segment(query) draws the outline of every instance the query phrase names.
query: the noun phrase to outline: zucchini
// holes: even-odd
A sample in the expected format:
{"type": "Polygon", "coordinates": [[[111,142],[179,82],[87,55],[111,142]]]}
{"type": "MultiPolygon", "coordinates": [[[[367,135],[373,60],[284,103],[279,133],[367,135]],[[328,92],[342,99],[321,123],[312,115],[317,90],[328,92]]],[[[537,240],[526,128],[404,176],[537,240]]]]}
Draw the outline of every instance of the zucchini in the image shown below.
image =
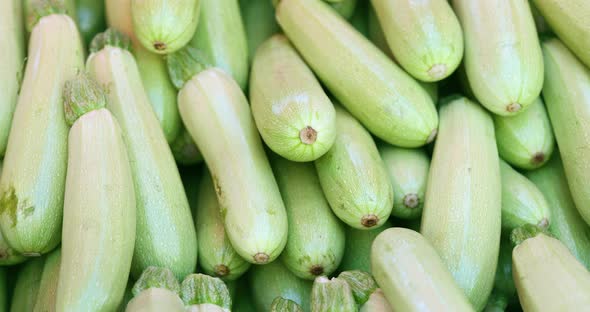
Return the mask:
{"type": "Polygon", "coordinates": [[[111,28],[115,29],[121,32],[131,39],[134,43],[138,43],[133,27],[133,23],[131,15],[131,0],[105,0],[105,6],[107,25],[111,28]]]}
{"type": "Polygon", "coordinates": [[[200,311],[199,306],[208,305],[213,305],[219,307],[221,311],[229,312],[231,307],[231,298],[227,287],[221,279],[202,274],[190,274],[182,281],[180,295],[184,303],[189,309],[194,307],[196,311],[200,311]]]}
{"type": "Polygon", "coordinates": [[[133,177],[137,205],[136,210],[137,219],[135,247],[131,272],[135,278],[147,267],[152,265],[170,268],[180,278],[194,271],[197,260],[197,247],[196,234],[189,207],[177,167],[157,118],[151,107],[142,83],[137,65],[131,53],[112,44],[123,41],[123,35],[111,29],[97,36],[93,42],[93,50],[87,62],[87,68],[92,76],[100,83],[109,87],[108,108],[119,122],[127,149],[133,177]]]}
{"type": "Polygon", "coordinates": [[[259,46],[253,63],[250,84],[250,98],[253,116],[260,134],[268,147],[276,153],[289,160],[303,162],[316,160],[327,152],[333,145],[336,135],[335,109],[330,100],[313,74],[284,35],[275,35],[259,46]]]}
{"type": "Polygon", "coordinates": [[[270,0],[240,0],[239,2],[247,40],[248,48],[248,55],[249,63],[251,63],[258,47],[271,36],[279,31],[279,27],[275,19],[275,10],[270,0]]]}
{"type": "Polygon", "coordinates": [[[552,220],[548,203],[540,190],[530,181],[503,161],[500,159],[500,167],[502,186],[502,228],[509,233],[512,230],[525,224],[534,224],[543,228],[549,228],[552,220]]]}
{"type": "Polygon", "coordinates": [[[311,280],[320,275],[330,275],[338,268],[344,251],[345,241],[344,226],[333,213],[322,191],[318,177],[313,164],[309,163],[295,163],[274,155],[270,160],[284,201],[288,218],[288,239],[285,249],[281,255],[281,261],[298,277],[311,280]]]}
{"type": "Polygon", "coordinates": [[[498,264],[496,271],[493,291],[488,301],[486,308],[486,312],[499,311],[505,311],[508,305],[516,300],[516,290],[514,281],[512,277],[512,255],[513,247],[511,243],[508,239],[502,239],[500,245],[500,250],[498,264]]]}
{"type": "Polygon", "coordinates": [[[77,23],[81,34],[86,46],[88,46],[95,35],[102,31],[106,28],[105,15],[105,1],[87,0],[75,0],[77,23]]]}
{"type": "Polygon", "coordinates": [[[428,175],[430,163],[430,159],[424,149],[408,149],[395,147],[387,144],[380,144],[378,147],[381,157],[386,167],[392,184],[394,193],[394,200],[392,214],[393,216],[404,219],[416,219],[420,217],[423,209],[425,191],[428,175]]]}
{"type": "Polygon", "coordinates": [[[185,126],[198,146],[211,173],[227,235],[237,253],[249,262],[259,264],[265,264],[277,258],[282,251],[287,241],[287,217],[280,193],[254,123],[247,100],[236,82],[222,70],[211,68],[201,72],[185,83],[178,96],[179,110],[185,126]],[[216,133],[215,137],[209,134],[216,133]]]}
{"type": "Polygon", "coordinates": [[[368,24],[368,37],[372,43],[392,60],[397,63],[393,54],[388,44],[387,40],[379,22],[374,6],[369,1],[368,24]]]}
{"type": "Polygon", "coordinates": [[[274,299],[271,305],[270,311],[273,312],[303,312],[302,308],[295,302],[291,300],[287,299],[285,299],[279,296],[274,299]]]}
{"type": "Polygon", "coordinates": [[[461,96],[452,96],[444,99],[440,109],[441,126],[435,146],[429,174],[420,231],[435,248],[458,284],[470,300],[476,310],[482,310],[492,289],[498,256],[501,230],[501,202],[502,198],[500,166],[495,140],[492,118],[481,106],[461,96]]]}
{"type": "Polygon", "coordinates": [[[378,287],[371,295],[366,303],[360,307],[359,312],[393,312],[393,311],[382,290],[378,287]]]}
{"type": "Polygon", "coordinates": [[[568,1],[552,0],[532,0],[535,6],[544,18],[546,22],[571,51],[588,67],[590,67],[590,21],[588,17],[590,14],[590,3],[585,0],[572,0],[568,1]]]}
{"type": "Polygon", "coordinates": [[[551,225],[549,229],[551,233],[565,245],[576,258],[588,268],[590,268],[590,229],[580,215],[574,204],[568,185],[559,153],[556,154],[546,165],[534,171],[528,172],[526,175],[538,188],[544,195],[549,205],[548,206],[551,212],[551,225]]]}
{"type": "Polygon", "coordinates": [[[319,276],[314,280],[311,297],[311,312],[355,312],[358,310],[351,290],[348,284],[345,280],[338,278],[334,278],[330,279],[324,276],[319,276]]]}
{"type": "Polygon", "coordinates": [[[350,227],[346,228],[345,250],[340,264],[339,269],[343,271],[352,270],[359,270],[367,272],[371,272],[370,261],[370,254],[371,246],[375,238],[382,232],[392,226],[391,221],[385,221],[381,227],[368,230],[361,230],[350,227]]]}
{"type": "Polygon", "coordinates": [[[590,190],[587,186],[590,175],[590,166],[586,163],[590,155],[590,113],[590,69],[584,66],[558,39],[553,38],[543,42],[543,49],[545,61],[546,73],[543,94],[551,122],[560,151],[567,179],[573,200],[582,217],[590,225],[590,190]]]}
{"type": "Polygon", "coordinates": [[[83,67],[83,57],[82,44],[74,21],[68,16],[61,14],[50,14],[39,19],[31,34],[27,66],[10,133],[7,150],[4,160],[4,168],[0,181],[0,225],[4,238],[14,250],[26,256],[38,256],[54,249],[60,243],[67,158],[67,137],[68,129],[64,116],[62,94],[63,82],[74,77],[83,67]]]}
{"type": "Polygon", "coordinates": [[[352,17],[354,13],[357,6],[357,0],[342,0],[338,1],[327,1],[334,11],[336,12],[345,19],[348,20],[352,17]]]}
{"type": "Polygon", "coordinates": [[[181,128],[179,133],[174,141],[170,144],[170,148],[177,163],[186,166],[199,164],[199,163],[203,162],[203,158],[198,148],[194,142],[192,138],[186,129],[181,122],[181,128]]]}
{"type": "Polygon", "coordinates": [[[62,255],[56,306],[57,311],[80,311],[115,310],[123,298],[127,281],[124,277],[129,276],[135,241],[136,225],[136,203],[131,170],[120,127],[112,114],[104,108],[106,104],[106,95],[100,86],[86,75],[79,75],[76,80],[65,82],[64,93],[66,119],[71,128],[69,134],[68,168],[66,178],[62,240],[62,255]]]}
{"type": "Polygon", "coordinates": [[[45,257],[37,257],[30,260],[22,265],[18,273],[12,296],[10,310],[12,312],[32,312],[37,299],[38,294],[45,261],[45,257]]]}
{"type": "Polygon", "coordinates": [[[282,0],[277,7],[276,19],[285,33],[310,67],[336,98],[373,134],[389,143],[403,147],[419,147],[435,139],[438,125],[438,119],[435,107],[431,99],[423,88],[350,25],[331,10],[328,4],[315,0],[282,0]]]}
{"type": "Polygon", "coordinates": [[[414,2],[399,0],[373,0],[371,1],[390,48],[399,64],[410,74],[415,78],[426,82],[438,81],[448,77],[458,68],[463,56],[463,33],[458,20],[448,2],[444,0],[437,0],[414,2]]]}
{"type": "Polygon", "coordinates": [[[125,312],[158,312],[162,311],[173,312],[184,312],[186,311],[182,301],[177,294],[167,289],[161,288],[150,288],[143,291],[131,300],[126,308],[125,312]]]}
{"type": "Polygon", "coordinates": [[[0,74],[3,79],[0,79],[0,94],[2,94],[0,102],[0,157],[4,156],[6,149],[14,112],[17,103],[23,68],[25,57],[24,24],[22,18],[22,0],[5,0],[0,2],[0,40],[3,44],[3,60],[0,64],[0,74]]]}
{"type": "Polygon", "coordinates": [[[520,114],[513,116],[503,116],[495,115],[494,120],[495,132],[499,154],[505,161],[518,168],[530,170],[543,166],[549,159],[553,153],[555,142],[553,133],[547,112],[541,98],[537,98],[530,108],[520,114]]]}
{"type": "Polygon", "coordinates": [[[321,186],[330,205],[335,214],[344,222],[350,226],[360,229],[367,229],[379,227],[389,218],[393,205],[394,196],[391,181],[384,163],[381,158],[371,135],[363,128],[361,124],[342,108],[336,106],[336,124],[337,134],[335,142],[332,148],[315,162],[321,186]]]}
{"type": "Polygon", "coordinates": [[[206,168],[198,189],[197,204],[193,213],[195,217],[195,225],[199,239],[199,263],[204,273],[219,277],[225,280],[235,280],[244,274],[250,268],[250,263],[245,260],[237,254],[230,242],[225,230],[222,217],[220,212],[220,208],[211,176],[206,168]]]}
{"type": "Polygon", "coordinates": [[[365,272],[357,270],[350,271],[346,271],[342,272],[337,277],[346,281],[350,288],[354,299],[357,305],[361,306],[365,304],[368,300],[371,294],[376,290],[378,286],[373,278],[370,273],[365,272]]]}
{"type": "Polygon", "coordinates": [[[380,286],[392,308],[397,311],[473,311],[468,299],[455,282],[449,271],[431,244],[419,233],[412,230],[401,228],[390,228],[377,236],[371,248],[371,263],[373,271],[373,275],[380,286]]]}
{"type": "Polygon", "coordinates": [[[60,274],[61,252],[59,247],[46,256],[39,286],[39,290],[37,294],[33,311],[36,312],[51,312],[60,311],[56,309],[56,297],[58,289],[58,283],[60,274]]]}
{"type": "Polygon", "coordinates": [[[514,115],[526,110],[539,96],[543,83],[543,76],[544,70],[542,54],[528,0],[515,0],[511,1],[497,0],[453,0],[453,7],[461,23],[464,32],[465,50],[464,60],[467,77],[473,92],[480,103],[493,113],[505,116],[514,115]]]}

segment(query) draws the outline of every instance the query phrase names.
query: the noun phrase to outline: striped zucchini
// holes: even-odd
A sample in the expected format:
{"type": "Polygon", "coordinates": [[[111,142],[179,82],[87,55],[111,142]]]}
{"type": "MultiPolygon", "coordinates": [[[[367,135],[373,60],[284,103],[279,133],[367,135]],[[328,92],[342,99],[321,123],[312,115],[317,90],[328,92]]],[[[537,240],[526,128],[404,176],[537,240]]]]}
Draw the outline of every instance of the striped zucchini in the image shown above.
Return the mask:
{"type": "Polygon", "coordinates": [[[371,246],[375,238],[382,232],[392,226],[391,221],[386,221],[381,227],[368,230],[361,230],[350,227],[346,228],[345,250],[339,269],[343,271],[350,270],[359,270],[367,272],[371,272],[370,261],[370,256],[371,246]]]}
{"type": "Polygon", "coordinates": [[[543,83],[543,59],[541,50],[528,0],[453,0],[453,6],[463,28],[465,44],[465,53],[464,60],[468,81],[475,95],[481,104],[494,113],[503,116],[514,115],[526,110],[539,96],[543,83]]]}
{"type": "Polygon", "coordinates": [[[436,137],[438,118],[432,101],[424,89],[406,73],[398,67],[350,25],[331,10],[328,4],[315,0],[281,0],[277,7],[277,20],[285,33],[310,67],[336,98],[373,134],[389,143],[403,147],[418,147],[430,142],[436,137]]]}
{"type": "Polygon", "coordinates": [[[52,312],[61,311],[56,309],[56,297],[58,289],[58,283],[60,274],[61,252],[60,248],[57,248],[46,256],[40,281],[38,294],[37,294],[33,311],[36,312],[52,312]]]}
{"type": "Polygon", "coordinates": [[[249,1],[240,0],[241,15],[243,19],[248,47],[248,54],[249,64],[252,60],[258,47],[271,36],[279,31],[279,27],[275,19],[275,10],[270,0],[247,0],[249,1]]]}
{"type": "Polygon", "coordinates": [[[351,290],[347,282],[340,278],[334,278],[330,279],[325,276],[319,276],[314,280],[311,296],[311,312],[355,312],[358,310],[351,290]]]}
{"type": "Polygon", "coordinates": [[[250,84],[250,98],[252,109],[252,113],[258,129],[267,146],[276,153],[289,160],[302,162],[315,160],[325,154],[333,145],[336,135],[335,109],[330,100],[313,74],[284,35],[275,35],[263,43],[258,49],[253,63],[250,84]]]}
{"type": "Polygon", "coordinates": [[[15,284],[11,301],[10,312],[32,312],[37,299],[44,265],[46,257],[37,257],[30,260],[22,265],[18,273],[15,284]]]}
{"type": "Polygon", "coordinates": [[[481,106],[463,97],[456,96],[445,99],[440,109],[441,121],[439,135],[435,145],[426,191],[425,203],[420,231],[435,248],[452,274],[456,282],[470,300],[476,310],[482,310],[492,289],[497,262],[501,230],[501,203],[502,197],[500,168],[494,133],[492,118],[481,106]]]}

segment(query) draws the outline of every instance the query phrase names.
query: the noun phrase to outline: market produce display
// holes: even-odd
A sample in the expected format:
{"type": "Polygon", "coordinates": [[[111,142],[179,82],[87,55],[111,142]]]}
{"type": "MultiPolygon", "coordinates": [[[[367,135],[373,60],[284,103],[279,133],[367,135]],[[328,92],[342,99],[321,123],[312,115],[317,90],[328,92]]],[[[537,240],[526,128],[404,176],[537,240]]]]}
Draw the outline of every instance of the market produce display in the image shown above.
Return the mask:
{"type": "Polygon", "coordinates": [[[590,302],[590,0],[0,0],[0,312],[82,311],[127,312],[256,312],[531,311],[586,311],[590,302]]]}

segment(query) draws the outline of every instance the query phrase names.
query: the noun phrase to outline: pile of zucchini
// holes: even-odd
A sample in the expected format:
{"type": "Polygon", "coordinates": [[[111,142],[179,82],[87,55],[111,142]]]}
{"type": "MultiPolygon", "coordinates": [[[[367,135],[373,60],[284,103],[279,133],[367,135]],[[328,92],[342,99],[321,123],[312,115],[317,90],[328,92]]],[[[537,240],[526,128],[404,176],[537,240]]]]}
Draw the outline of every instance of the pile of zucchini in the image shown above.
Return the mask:
{"type": "Polygon", "coordinates": [[[587,310],[590,302],[590,0],[0,0],[0,254],[0,312],[57,311],[204,312],[578,311],[587,310]]]}

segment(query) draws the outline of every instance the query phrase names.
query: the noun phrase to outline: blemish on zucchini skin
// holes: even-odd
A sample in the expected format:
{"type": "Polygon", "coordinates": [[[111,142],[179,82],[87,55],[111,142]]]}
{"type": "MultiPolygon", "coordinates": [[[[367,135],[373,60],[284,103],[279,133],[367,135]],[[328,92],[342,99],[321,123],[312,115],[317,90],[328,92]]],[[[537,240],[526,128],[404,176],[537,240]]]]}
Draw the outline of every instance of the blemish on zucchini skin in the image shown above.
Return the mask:
{"type": "Polygon", "coordinates": [[[0,197],[0,214],[8,214],[10,218],[12,227],[15,227],[17,223],[17,215],[20,209],[24,217],[28,217],[34,214],[35,207],[28,205],[26,200],[20,202],[13,186],[11,186],[6,190],[4,191],[0,197]]]}

